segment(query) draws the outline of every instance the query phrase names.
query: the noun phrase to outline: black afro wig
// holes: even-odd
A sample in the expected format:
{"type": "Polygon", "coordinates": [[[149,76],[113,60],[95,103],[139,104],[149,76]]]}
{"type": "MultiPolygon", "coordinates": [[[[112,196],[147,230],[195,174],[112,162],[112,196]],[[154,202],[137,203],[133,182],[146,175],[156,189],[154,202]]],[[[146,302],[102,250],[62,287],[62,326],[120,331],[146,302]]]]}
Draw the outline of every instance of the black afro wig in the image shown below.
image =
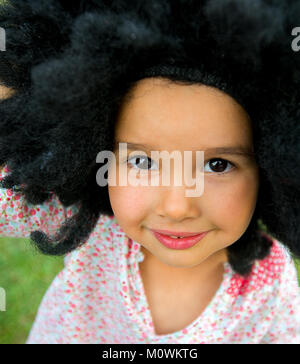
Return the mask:
{"type": "Polygon", "coordinates": [[[139,79],[159,74],[172,81],[187,84],[199,83],[217,87],[235,98],[249,114],[253,125],[255,158],[259,167],[260,185],[258,200],[253,217],[246,231],[239,240],[227,248],[229,262],[234,270],[241,275],[249,274],[254,261],[268,256],[271,244],[270,235],[281,241],[295,257],[300,257],[299,211],[300,161],[299,139],[300,105],[300,52],[296,52],[291,45],[293,40],[292,29],[300,25],[300,2],[273,0],[96,0],[5,0],[0,7],[0,26],[6,30],[6,52],[0,52],[0,83],[15,90],[12,96],[0,102],[0,165],[6,164],[11,172],[1,183],[1,187],[19,190],[28,202],[41,205],[55,193],[64,206],[78,206],[78,212],[67,219],[53,237],[41,231],[31,232],[31,240],[44,254],[61,255],[74,250],[85,242],[96,225],[100,214],[113,215],[106,186],[101,188],[96,181],[96,174],[101,165],[95,161],[100,150],[114,150],[114,128],[120,106],[139,79]],[[262,227],[268,235],[262,234],[262,227]]]}

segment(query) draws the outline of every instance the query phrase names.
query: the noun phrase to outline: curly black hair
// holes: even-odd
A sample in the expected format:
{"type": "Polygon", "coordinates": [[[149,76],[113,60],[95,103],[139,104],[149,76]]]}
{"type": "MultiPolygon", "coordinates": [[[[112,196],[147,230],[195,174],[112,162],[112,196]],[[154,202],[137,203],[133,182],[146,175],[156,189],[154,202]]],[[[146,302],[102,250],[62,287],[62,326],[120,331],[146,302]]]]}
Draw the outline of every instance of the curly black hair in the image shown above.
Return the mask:
{"type": "Polygon", "coordinates": [[[203,84],[216,87],[229,94],[243,106],[249,115],[253,125],[255,157],[259,167],[260,183],[257,205],[248,228],[239,240],[227,248],[229,262],[233,270],[242,275],[248,275],[255,260],[264,258],[269,254],[271,245],[270,235],[281,241],[295,257],[300,258],[299,229],[299,175],[300,61],[300,52],[293,52],[291,31],[300,19],[300,1],[260,0],[154,0],[150,2],[141,0],[77,0],[70,2],[63,0],[8,0],[0,6],[0,26],[6,30],[6,51],[0,53],[0,79],[2,84],[15,90],[12,96],[0,102],[0,165],[6,164],[12,172],[0,182],[2,187],[20,191],[28,202],[41,205],[55,193],[64,206],[78,206],[78,212],[64,222],[54,236],[47,236],[43,231],[32,231],[30,239],[41,252],[51,255],[63,255],[84,244],[93,230],[101,214],[113,215],[108,195],[108,186],[100,187],[96,182],[96,174],[101,165],[95,161],[100,150],[114,150],[114,128],[121,104],[129,99],[131,90],[141,78],[157,76],[182,84],[203,84]]]}

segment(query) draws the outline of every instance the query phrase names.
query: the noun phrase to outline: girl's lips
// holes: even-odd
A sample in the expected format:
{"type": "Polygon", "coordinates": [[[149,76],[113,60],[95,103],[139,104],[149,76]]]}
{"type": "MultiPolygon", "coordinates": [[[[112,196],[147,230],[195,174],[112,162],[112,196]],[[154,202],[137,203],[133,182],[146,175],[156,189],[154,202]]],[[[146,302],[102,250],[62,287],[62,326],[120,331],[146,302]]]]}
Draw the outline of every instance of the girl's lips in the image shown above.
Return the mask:
{"type": "Polygon", "coordinates": [[[187,249],[191,247],[200,241],[209,231],[204,232],[197,235],[187,237],[179,238],[173,238],[169,236],[162,234],[157,231],[153,230],[151,230],[154,235],[162,244],[168,248],[178,250],[187,249]]]}
{"type": "Polygon", "coordinates": [[[188,232],[177,232],[166,230],[160,230],[156,229],[154,230],[150,229],[154,232],[154,231],[160,233],[164,235],[173,235],[182,237],[191,236],[199,235],[200,234],[204,232],[196,232],[192,233],[188,232]]]}

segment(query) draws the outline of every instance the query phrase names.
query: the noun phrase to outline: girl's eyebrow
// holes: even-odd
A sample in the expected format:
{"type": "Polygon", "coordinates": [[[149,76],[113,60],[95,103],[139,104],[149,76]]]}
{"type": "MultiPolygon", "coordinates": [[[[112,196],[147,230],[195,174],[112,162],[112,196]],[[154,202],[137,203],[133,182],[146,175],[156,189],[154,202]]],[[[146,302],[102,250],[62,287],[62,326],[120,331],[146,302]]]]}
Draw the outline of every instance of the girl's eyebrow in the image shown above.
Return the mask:
{"type": "Polygon", "coordinates": [[[237,146],[235,147],[225,147],[209,148],[205,150],[204,151],[208,153],[227,154],[234,155],[238,155],[250,157],[254,157],[255,155],[254,151],[249,148],[250,147],[237,146]]]}
{"type": "MultiPolygon", "coordinates": [[[[240,156],[250,157],[254,157],[255,153],[249,147],[241,146],[230,146],[226,147],[225,146],[221,147],[209,148],[202,150],[206,153],[217,154],[242,155],[240,156]]],[[[151,147],[151,146],[138,143],[134,143],[122,141],[119,141],[115,142],[115,146],[119,143],[126,143],[127,145],[127,149],[130,150],[143,150],[149,152],[159,150],[154,147],[151,147]]]]}

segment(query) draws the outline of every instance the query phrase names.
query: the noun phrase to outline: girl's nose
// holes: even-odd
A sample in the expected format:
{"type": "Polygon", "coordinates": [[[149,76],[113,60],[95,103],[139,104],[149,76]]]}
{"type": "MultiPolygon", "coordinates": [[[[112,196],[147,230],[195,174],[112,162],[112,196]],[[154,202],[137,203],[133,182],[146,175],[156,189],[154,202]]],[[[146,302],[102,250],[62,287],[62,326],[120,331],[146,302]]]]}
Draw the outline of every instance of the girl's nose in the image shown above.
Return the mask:
{"type": "Polygon", "coordinates": [[[156,208],[156,213],[162,217],[166,217],[173,220],[179,221],[183,220],[187,218],[197,218],[201,214],[199,204],[199,199],[194,197],[187,197],[186,192],[186,186],[169,186],[162,189],[159,198],[156,208]]]}

